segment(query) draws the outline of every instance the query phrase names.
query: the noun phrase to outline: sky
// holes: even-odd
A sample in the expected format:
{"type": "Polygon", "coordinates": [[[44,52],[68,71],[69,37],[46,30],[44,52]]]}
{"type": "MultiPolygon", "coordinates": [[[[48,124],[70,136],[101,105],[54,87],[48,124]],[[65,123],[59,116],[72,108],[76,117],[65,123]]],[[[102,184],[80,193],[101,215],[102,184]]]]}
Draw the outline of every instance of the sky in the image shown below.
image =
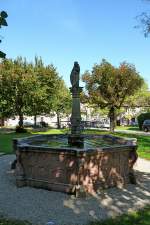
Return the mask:
{"type": "Polygon", "coordinates": [[[79,62],[82,75],[87,70],[91,71],[94,64],[96,63],[100,63],[103,58],[107,60],[113,65],[117,67],[121,62],[126,61],[135,65],[136,69],[145,80],[150,88],[150,38],[145,38],[141,29],[135,29],[134,27],[139,24],[135,18],[143,12],[150,12],[150,1],[149,3],[145,0],[61,0],[0,0],[0,10],[5,10],[8,14],[7,23],[8,21],[8,27],[4,27],[0,30],[0,34],[3,38],[0,47],[7,55],[7,58],[15,58],[18,56],[26,57],[30,61],[34,61],[34,55],[41,56],[45,64],[53,64],[68,86],[70,86],[70,74],[75,60],[79,62]]]}

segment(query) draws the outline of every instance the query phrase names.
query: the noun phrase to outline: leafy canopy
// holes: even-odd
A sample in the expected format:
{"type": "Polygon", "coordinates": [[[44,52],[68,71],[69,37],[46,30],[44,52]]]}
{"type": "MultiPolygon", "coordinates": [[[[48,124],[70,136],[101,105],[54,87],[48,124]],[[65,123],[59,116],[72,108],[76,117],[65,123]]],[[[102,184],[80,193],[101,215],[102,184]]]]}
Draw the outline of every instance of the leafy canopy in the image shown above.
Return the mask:
{"type": "Polygon", "coordinates": [[[141,87],[143,83],[143,79],[136,70],[134,66],[134,65],[124,62],[120,64],[119,68],[116,68],[104,59],[103,59],[101,63],[99,64],[95,64],[92,69],[91,73],[87,71],[83,74],[82,78],[85,83],[85,87],[87,92],[88,99],[91,103],[95,105],[99,105],[102,108],[108,107],[109,108],[114,107],[119,109],[123,104],[125,100],[128,96],[134,95],[139,88],[141,87]]]}
{"type": "Polygon", "coordinates": [[[0,117],[9,117],[13,115],[19,115],[21,121],[20,123],[22,126],[23,120],[23,115],[37,116],[43,114],[48,114],[52,112],[66,113],[70,108],[70,97],[69,92],[64,82],[57,72],[55,67],[53,65],[49,65],[45,66],[41,58],[35,57],[35,63],[28,63],[27,60],[20,57],[16,58],[18,59],[12,60],[3,60],[0,65],[0,106],[1,110],[0,113],[0,117]]]}
{"type": "Polygon", "coordinates": [[[142,78],[136,70],[134,65],[124,62],[120,64],[119,68],[117,68],[112,65],[104,59],[103,59],[101,63],[99,64],[95,64],[93,67],[91,72],[88,71],[83,74],[82,78],[85,83],[86,93],[87,93],[86,98],[90,104],[99,106],[99,107],[103,108],[107,108],[109,112],[108,115],[110,118],[110,129],[113,133],[114,130],[116,117],[116,110],[120,109],[127,97],[128,97],[135,94],[139,89],[142,85],[144,81],[143,80],[142,78]]]}
{"type": "MultiPolygon", "coordinates": [[[[6,12],[5,11],[1,11],[0,14],[0,28],[3,26],[8,26],[6,19],[8,16],[6,12]]],[[[0,58],[5,58],[6,54],[4,52],[0,51],[0,58]]],[[[1,38],[0,41],[1,43],[1,38]]]]}

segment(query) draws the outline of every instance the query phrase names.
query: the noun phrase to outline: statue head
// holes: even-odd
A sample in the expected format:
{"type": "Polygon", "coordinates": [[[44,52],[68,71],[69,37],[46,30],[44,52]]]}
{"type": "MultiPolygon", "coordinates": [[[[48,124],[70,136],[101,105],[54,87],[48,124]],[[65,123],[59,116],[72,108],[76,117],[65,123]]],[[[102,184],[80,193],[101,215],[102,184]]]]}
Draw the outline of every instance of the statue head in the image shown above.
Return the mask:
{"type": "Polygon", "coordinates": [[[76,60],[74,63],[74,69],[79,72],[80,72],[80,67],[78,62],[76,60]]]}
{"type": "Polygon", "coordinates": [[[77,61],[75,61],[74,64],[74,66],[78,66],[79,65],[77,61]]]}

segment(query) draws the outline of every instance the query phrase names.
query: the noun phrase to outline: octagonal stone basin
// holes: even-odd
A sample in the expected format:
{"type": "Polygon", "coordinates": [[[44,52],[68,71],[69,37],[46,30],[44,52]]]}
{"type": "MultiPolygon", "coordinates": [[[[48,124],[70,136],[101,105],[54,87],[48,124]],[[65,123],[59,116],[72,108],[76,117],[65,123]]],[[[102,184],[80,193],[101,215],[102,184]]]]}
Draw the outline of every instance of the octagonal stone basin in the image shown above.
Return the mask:
{"type": "Polygon", "coordinates": [[[84,135],[84,147],[79,148],[68,146],[68,135],[35,135],[35,136],[13,140],[13,144],[16,155],[17,161],[15,173],[16,175],[16,183],[18,187],[29,186],[70,193],[73,193],[77,195],[88,192],[93,193],[100,188],[104,188],[116,186],[123,186],[131,182],[134,176],[133,170],[133,166],[137,158],[136,148],[137,149],[136,139],[127,139],[116,137],[109,135],[84,135]]]}

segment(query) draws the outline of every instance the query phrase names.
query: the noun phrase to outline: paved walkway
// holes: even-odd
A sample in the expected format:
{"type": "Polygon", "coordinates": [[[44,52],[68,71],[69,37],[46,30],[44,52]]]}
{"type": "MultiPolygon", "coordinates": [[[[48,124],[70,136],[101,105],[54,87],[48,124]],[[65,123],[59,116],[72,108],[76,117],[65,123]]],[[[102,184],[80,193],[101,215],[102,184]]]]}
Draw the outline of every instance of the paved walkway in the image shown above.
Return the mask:
{"type": "Polygon", "coordinates": [[[96,196],[90,196],[85,199],[77,199],[72,196],[63,193],[53,192],[45,190],[30,188],[29,187],[17,188],[15,184],[15,180],[12,171],[10,171],[10,165],[14,158],[14,155],[5,155],[0,157],[0,214],[1,214],[7,217],[19,219],[23,220],[27,220],[37,225],[45,225],[49,222],[54,222],[54,225],[72,225],[76,224],[81,225],[85,224],[89,221],[99,219],[97,220],[103,219],[141,208],[147,204],[150,204],[150,161],[139,159],[136,165],[136,173],[138,180],[138,185],[129,185],[123,189],[112,188],[104,191],[99,192],[96,196]]]}
{"type": "MultiPolygon", "coordinates": [[[[123,130],[115,129],[115,132],[121,133],[134,134],[148,136],[150,136],[150,132],[146,132],[137,130],[123,130]]],[[[90,127],[92,128],[87,128],[88,129],[94,130],[109,131],[109,129],[103,128],[96,128],[90,127]]],[[[85,129],[86,131],[86,127],[85,129]]]]}
{"type": "Polygon", "coordinates": [[[115,132],[121,133],[134,134],[139,135],[150,136],[150,132],[139,131],[129,130],[115,130],[115,132]]]}

